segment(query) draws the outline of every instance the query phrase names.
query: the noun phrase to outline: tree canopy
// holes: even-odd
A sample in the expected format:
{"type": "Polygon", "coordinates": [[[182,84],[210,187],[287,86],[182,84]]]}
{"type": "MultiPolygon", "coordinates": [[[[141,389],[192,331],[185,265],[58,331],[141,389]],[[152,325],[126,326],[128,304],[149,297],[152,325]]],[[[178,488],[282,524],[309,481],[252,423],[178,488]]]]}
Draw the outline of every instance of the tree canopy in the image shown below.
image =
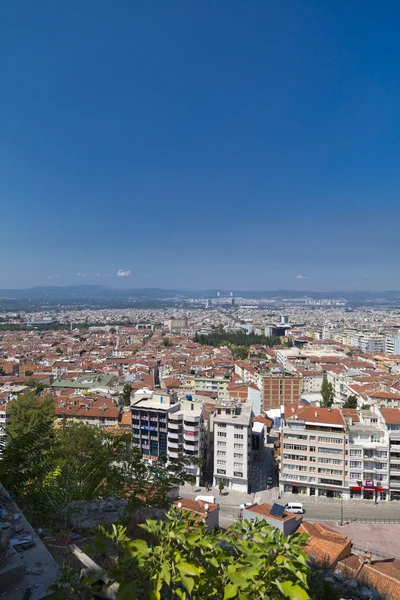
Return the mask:
{"type": "Polygon", "coordinates": [[[333,385],[329,382],[328,381],[326,377],[324,377],[321,388],[321,394],[323,399],[322,406],[328,408],[332,406],[334,399],[333,385]]]}
{"type": "Polygon", "coordinates": [[[354,395],[349,395],[345,401],[343,405],[343,408],[357,409],[358,405],[358,401],[356,396],[354,395]]]}
{"type": "Polygon", "coordinates": [[[263,345],[268,347],[272,347],[280,344],[281,341],[279,337],[269,337],[262,335],[257,335],[254,333],[247,334],[243,331],[237,331],[233,332],[225,331],[222,327],[218,327],[211,333],[206,335],[198,334],[194,337],[194,341],[199,344],[212,346],[216,347],[228,344],[235,346],[248,347],[254,345],[263,345]]]}
{"type": "Polygon", "coordinates": [[[194,480],[186,472],[189,459],[178,459],[169,465],[163,455],[150,466],[142,458],[140,451],[130,446],[131,436],[104,432],[101,428],[65,422],[60,428],[53,429],[46,421],[40,422],[11,435],[6,427],[6,441],[0,457],[0,479],[8,491],[12,492],[17,503],[33,524],[48,527],[53,530],[67,530],[70,522],[69,504],[76,500],[93,500],[111,497],[128,500],[129,509],[149,505],[163,508],[169,506],[168,493],[177,486],[194,480]]]}
{"type": "Polygon", "coordinates": [[[17,437],[22,434],[28,433],[34,429],[39,423],[47,424],[47,435],[52,428],[54,417],[54,401],[51,394],[47,394],[43,396],[39,395],[40,388],[33,384],[32,389],[21,395],[11,402],[8,406],[8,413],[10,418],[10,422],[7,426],[7,432],[10,437],[17,437]]]}

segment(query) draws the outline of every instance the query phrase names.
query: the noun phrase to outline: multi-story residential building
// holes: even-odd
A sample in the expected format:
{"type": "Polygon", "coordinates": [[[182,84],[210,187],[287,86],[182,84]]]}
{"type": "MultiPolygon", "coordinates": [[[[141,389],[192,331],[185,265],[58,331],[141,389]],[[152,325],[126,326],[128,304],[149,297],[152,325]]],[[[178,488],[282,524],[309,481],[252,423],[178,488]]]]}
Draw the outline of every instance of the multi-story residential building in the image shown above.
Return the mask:
{"type": "Polygon", "coordinates": [[[394,335],[396,336],[387,337],[385,340],[385,353],[391,355],[400,355],[400,335],[394,335]]]}
{"type": "Polygon", "coordinates": [[[374,412],[376,413],[380,425],[384,426],[388,433],[389,443],[389,478],[390,500],[400,500],[400,410],[393,408],[382,408],[374,407],[374,412]]]}
{"type": "Polygon", "coordinates": [[[184,329],[188,328],[188,321],[187,317],[177,317],[175,318],[173,317],[164,321],[164,325],[168,328],[171,333],[179,332],[184,329]]]}
{"type": "MultiPolygon", "coordinates": [[[[169,459],[180,458],[185,457],[191,459],[199,459],[203,457],[204,445],[203,408],[204,406],[202,401],[198,401],[188,394],[187,396],[179,400],[178,410],[168,415],[168,438],[167,453],[169,459]]],[[[187,471],[196,478],[196,485],[200,485],[201,469],[199,462],[195,462],[187,466],[187,471]]]]}
{"type": "Polygon", "coordinates": [[[372,335],[368,336],[362,336],[359,343],[359,347],[362,352],[367,353],[376,354],[374,353],[384,352],[385,348],[385,338],[381,336],[375,335],[377,336],[372,335]]]}
{"type": "Polygon", "coordinates": [[[306,394],[313,393],[317,393],[321,391],[322,384],[324,379],[324,372],[320,371],[303,371],[303,381],[302,379],[303,384],[302,393],[306,394]]]}
{"type": "Polygon", "coordinates": [[[220,481],[229,489],[246,492],[248,491],[248,477],[251,465],[251,445],[252,415],[251,406],[247,403],[243,403],[235,401],[225,401],[217,403],[215,416],[213,420],[214,442],[214,462],[213,485],[218,487],[220,481]]]}
{"type": "Polygon", "coordinates": [[[278,372],[273,372],[262,375],[262,385],[261,389],[262,399],[261,405],[264,411],[275,409],[291,404],[298,403],[300,399],[302,387],[302,376],[298,374],[287,373],[278,370],[278,372]]]}
{"type": "Polygon", "coordinates": [[[285,406],[285,416],[281,430],[281,455],[280,492],[303,493],[309,495],[333,497],[338,497],[347,490],[346,479],[346,423],[340,410],[334,409],[305,407],[295,407],[285,406]]]}
{"type": "Polygon", "coordinates": [[[356,411],[343,409],[343,413],[348,427],[348,440],[347,463],[349,494],[351,498],[374,500],[389,500],[389,438],[387,430],[383,423],[379,421],[377,413],[367,410],[356,411]]]}
{"type": "Polygon", "coordinates": [[[203,377],[199,376],[194,378],[194,391],[197,392],[207,391],[210,392],[216,392],[218,396],[218,399],[220,399],[228,397],[228,386],[230,381],[230,377],[203,377]]]}
{"type": "Polygon", "coordinates": [[[177,402],[176,394],[170,394],[162,391],[152,394],[152,397],[139,399],[131,405],[132,421],[132,442],[135,447],[139,448],[144,457],[150,460],[156,460],[163,453],[167,453],[167,440],[168,420],[171,415],[179,410],[180,406],[177,402]]]}

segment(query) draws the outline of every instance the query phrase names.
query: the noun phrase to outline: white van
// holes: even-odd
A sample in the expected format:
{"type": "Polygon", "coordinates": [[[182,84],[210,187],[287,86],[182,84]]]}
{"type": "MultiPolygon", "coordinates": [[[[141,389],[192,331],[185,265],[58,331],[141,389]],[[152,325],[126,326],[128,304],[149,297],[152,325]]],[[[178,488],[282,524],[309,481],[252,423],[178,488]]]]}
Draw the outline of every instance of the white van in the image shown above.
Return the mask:
{"type": "Polygon", "coordinates": [[[305,511],[303,507],[302,503],[298,503],[292,502],[294,503],[289,503],[285,505],[285,511],[289,513],[299,514],[303,514],[305,511]]]}
{"type": "Polygon", "coordinates": [[[215,503],[215,496],[209,495],[199,495],[195,497],[195,501],[200,501],[198,500],[208,503],[215,503]]]}

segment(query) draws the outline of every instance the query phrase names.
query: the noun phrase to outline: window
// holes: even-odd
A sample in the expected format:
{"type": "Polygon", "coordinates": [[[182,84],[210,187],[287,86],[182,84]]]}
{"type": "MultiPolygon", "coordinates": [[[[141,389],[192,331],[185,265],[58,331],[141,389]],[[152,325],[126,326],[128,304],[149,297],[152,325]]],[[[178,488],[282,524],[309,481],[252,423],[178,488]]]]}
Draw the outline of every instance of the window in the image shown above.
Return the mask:
{"type": "Polygon", "coordinates": [[[234,428],[237,429],[242,430],[243,428],[243,426],[241,425],[235,425],[234,428]]]}
{"type": "Polygon", "coordinates": [[[234,476],[237,477],[243,478],[241,477],[243,477],[243,473],[241,472],[236,472],[238,471],[234,472],[234,476]]]}
{"type": "Polygon", "coordinates": [[[286,444],[285,442],[284,447],[285,449],[292,450],[307,451],[307,446],[300,445],[296,444],[286,444]]]}
{"type": "Polygon", "coordinates": [[[243,458],[243,454],[241,453],[234,453],[234,458],[238,458],[241,459],[243,458]]]}
{"type": "Polygon", "coordinates": [[[343,454],[343,453],[342,449],[331,448],[319,447],[319,453],[339,454],[343,454]]]}
{"type": "Polygon", "coordinates": [[[359,457],[363,456],[362,455],[362,450],[354,449],[350,449],[350,456],[359,457]]]}
{"type": "Polygon", "coordinates": [[[217,446],[222,447],[226,447],[226,442],[221,441],[217,441],[217,446]]]}
{"type": "Polygon", "coordinates": [[[224,451],[218,450],[217,452],[217,456],[226,456],[226,451],[224,451]]]}
{"type": "Polygon", "coordinates": [[[234,444],[234,449],[241,449],[243,448],[243,444],[235,443],[234,444]]]}
{"type": "Polygon", "coordinates": [[[361,480],[362,478],[362,473],[358,472],[351,472],[350,475],[350,479],[355,480],[361,480]]]}
{"type": "Polygon", "coordinates": [[[309,449],[310,452],[314,452],[316,451],[316,447],[314,446],[310,446],[309,449]]]}
{"type": "Polygon", "coordinates": [[[318,441],[321,442],[335,444],[339,444],[343,443],[343,439],[341,438],[335,438],[331,437],[319,436],[319,437],[318,441]]]}
{"type": "Polygon", "coordinates": [[[217,427],[222,428],[226,428],[226,424],[224,423],[217,423],[217,427]]]}
{"type": "Polygon", "coordinates": [[[361,468],[362,466],[362,462],[360,461],[350,461],[350,468],[361,468]]]}
{"type": "Polygon", "coordinates": [[[243,467],[242,463],[238,462],[234,462],[233,466],[236,468],[241,468],[243,467]]]}
{"type": "Polygon", "coordinates": [[[220,437],[226,437],[226,432],[221,432],[219,430],[217,435],[220,437]]]}
{"type": "Polygon", "coordinates": [[[236,434],[235,432],[234,437],[236,439],[243,439],[243,434],[236,434]]]}
{"type": "Polygon", "coordinates": [[[221,469],[217,469],[217,474],[226,474],[226,470],[221,469]]]}
{"type": "Polygon", "coordinates": [[[226,463],[226,461],[224,460],[217,460],[217,465],[225,465],[226,463]]]}

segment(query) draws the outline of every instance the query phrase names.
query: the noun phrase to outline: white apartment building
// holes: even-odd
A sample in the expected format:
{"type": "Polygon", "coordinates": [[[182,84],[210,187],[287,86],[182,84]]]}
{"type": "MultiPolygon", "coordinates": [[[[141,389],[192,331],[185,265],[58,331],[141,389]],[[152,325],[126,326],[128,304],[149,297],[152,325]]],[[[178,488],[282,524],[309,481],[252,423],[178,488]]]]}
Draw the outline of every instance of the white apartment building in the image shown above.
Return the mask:
{"type": "Polygon", "coordinates": [[[372,335],[368,336],[362,336],[359,343],[359,347],[362,352],[367,353],[375,354],[376,353],[384,352],[385,348],[385,338],[381,336],[375,335],[377,336],[372,335]]]}
{"type": "MultiPolygon", "coordinates": [[[[180,458],[199,459],[203,457],[204,447],[203,406],[203,402],[197,401],[191,396],[187,396],[179,400],[179,409],[175,412],[169,414],[168,421],[168,450],[167,454],[169,459],[180,458]]],[[[201,473],[201,467],[197,464],[193,463],[185,469],[196,478],[196,486],[200,485],[201,473]]]]}
{"type": "Polygon", "coordinates": [[[279,488],[281,493],[302,493],[308,495],[332,497],[338,497],[347,492],[346,477],[346,423],[340,410],[335,409],[304,407],[298,408],[287,406],[285,412],[285,416],[281,430],[281,467],[279,488]]]}
{"type": "Polygon", "coordinates": [[[387,337],[385,340],[385,353],[389,355],[400,355],[400,335],[396,335],[396,336],[387,337]]]}
{"type": "Polygon", "coordinates": [[[213,485],[218,487],[220,481],[229,489],[244,492],[248,492],[248,478],[251,466],[251,445],[252,415],[251,406],[247,403],[232,401],[225,401],[217,404],[216,411],[213,422],[214,434],[214,462],[213,485]]]}
{"type": "Polygon", "coordinates": [[[343,410],[348,428],[348,454],[347,459],[349,492],[351,498],[382,501],[390,499],[389,488],[389,437],[387,429],[374,412],[366,410],[358,411],[349,411],[343,410]]]}
{"type": "Polygon", "coordinates": [[[389,482],[390,500],[400,501],[400,410],[395,408],[382,408],[374,407],[374,411],[378,418],[379,425],[384,427],[386,429],[389,441],[389,482]]]}

